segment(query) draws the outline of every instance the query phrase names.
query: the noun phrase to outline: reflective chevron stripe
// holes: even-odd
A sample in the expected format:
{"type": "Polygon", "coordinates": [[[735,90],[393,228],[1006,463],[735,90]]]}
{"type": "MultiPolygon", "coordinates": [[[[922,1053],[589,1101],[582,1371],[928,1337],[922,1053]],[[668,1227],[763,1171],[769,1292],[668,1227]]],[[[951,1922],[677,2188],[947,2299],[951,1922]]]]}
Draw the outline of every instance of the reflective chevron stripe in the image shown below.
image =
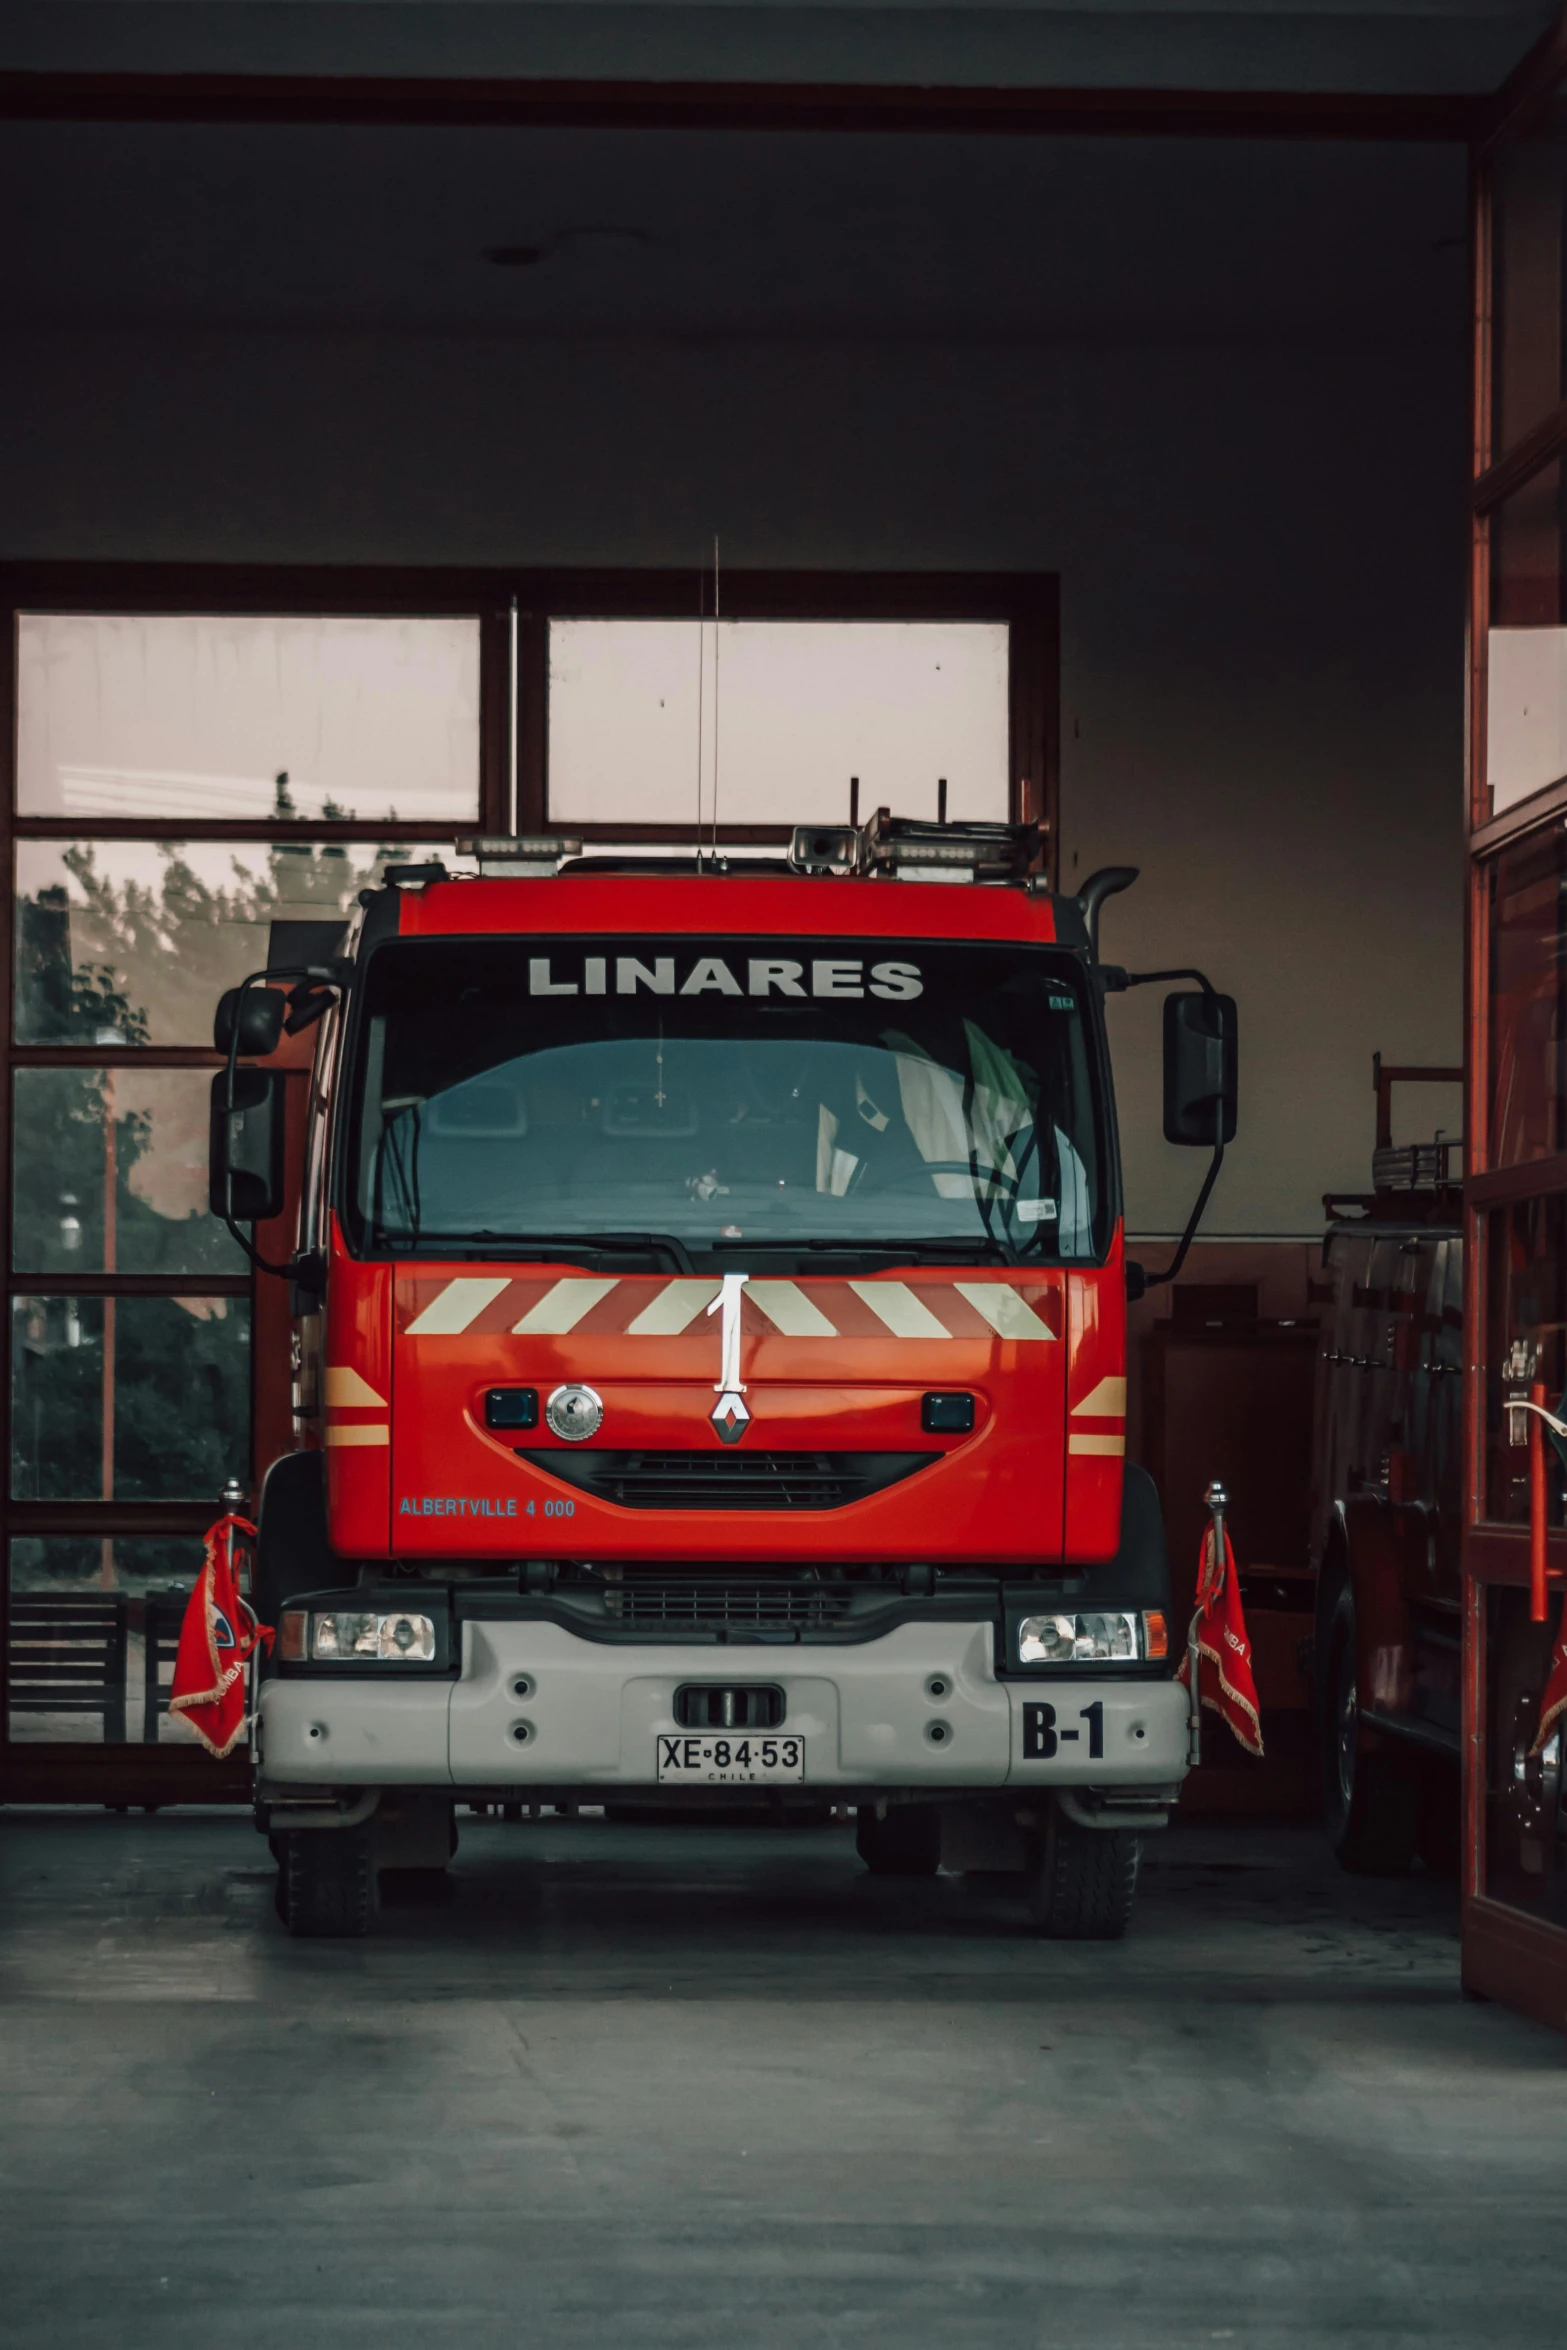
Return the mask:
{"type": "Polygon", "coordinates": [[[1051,1340],[1056,1334],[1036,1314],[1020,1293],[1004,1283],[956,1282],[952,1287],[1006,1340],[1051,1340]]]}
{"type": "Polygon", "coordinates": [[[715,1278],[684,1278],[673,1280],[628,1324],[628,1336],[676,1336],[686,1330],[720,1292],[721,1282],[715,1278]]]}
{"type": "Polygon", "coordinates": [[[563,1335],[572,1330],[598,1302],[618,1286],[617,1278],[566,1277],[557,1281],[513,1326],[514,1335],[534,1334],[563,1335]]]}
{"type": "Polygon", "coordinates": [[[324,1440],[327,1447],[384,1448],[390,1445],[389,1423],[384,1422],[368,1425],[330,1425],[325,1429],[324,1440]]]}
{"type": "Polygon", "coordinates": [[[892,1335],[901,1338],[949,1339],[952,1334],[907,1284],[900,1282],[850,1281],[849,1287],[878,1317],[892,1335]]]}
{"type": "Polygon", "coordinates": [[[446,1284],[408,1327],[406,1335],[411,1337],[456,1335],[466,1330],[484,1309],[511,1284],[507,1277],[458,1277],[446,1284]]]}
{"type": "MultiPolygon", "coordinates": [[[[616,1306],[594,1322],[598,1336],[668,1339],[695,1334],[722,1285],[716,1277],[677,1277],[657,1285],[611,1276],[564,1275],[541,1285],[539,1278],[457,1276],[434,1288],[403,1278],[399,1294],[418,1305],[403,1334],[418,1339],[461,1336],[481,1324],[483,1335],[565,1336],[613,1297],[616,1306]]],[[[906,1342],[978,1339],[970,1312],[998,1337],[1012,1341],[1051,1341],[1057,1335],[1040,1310],[1049,1294],[999,1281],[812,1280],[808,1286],[794,1280],[762,1277],[748,1281],[744,1297],[778,1337],[798,1341],[882,1337],[906,1342]],[[864,1327],[865,1310],[880,1327],[874,1334],[864,1327]]],[[[350,1370],[328,1371],[328,1401],[338,1407],[381,1405],[382,1400],[350,1370]]],[[[1085,1408],[1108,1417],[1110,1381],[1104,1381],[1085,1408]]]]}
{"type": "Polygon", "coordinates": [[[327,1408],[375,1408],[384,1410],[388,1408],[387,1399],[376,1392],[354,1368],[328,1366],[324,1372],[325,1402],[327,1408]]]}
{"type": "Polygon", "coordinates": [[[838,1335],[835,1326],[812,1298],[794,1282],[786,1279],[756,1279],[749,1283],[747,1293],[781,1335],[794,1338],[831,1337],[838,1335]]]}
{"type": "Polygon", "coordinates": [[[1122,1424],[1114,1431],[1095,1431],[1071,1428],[1068,1437],[1068,1455],[1121,1458],[1125,1453],[1125,1421],[1127,1401],[1127,1381],[1123,1375],[1111,1375],[1102,1378],[1085,1399],[1072,1407],[1071,1417],[1074,1421],[1085,1417],[1116,1421],[1122,1424]]]}

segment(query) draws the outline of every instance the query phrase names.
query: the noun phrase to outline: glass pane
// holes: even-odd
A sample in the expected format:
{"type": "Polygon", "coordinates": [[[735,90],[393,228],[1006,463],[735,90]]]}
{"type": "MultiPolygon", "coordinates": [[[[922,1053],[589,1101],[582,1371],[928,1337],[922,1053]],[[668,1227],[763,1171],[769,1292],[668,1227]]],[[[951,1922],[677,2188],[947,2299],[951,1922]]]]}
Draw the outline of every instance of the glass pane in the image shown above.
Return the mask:
{"type": "Polygon", "coordinates": [[[1082,1261],[1106,1244],[1103,1147],[1080,973],[1066,957],[1031,948],[835,937],[824,957],[821,941],[617,936],[537,941],[415,939],[382,947],[369,967],[347,1149],[355,1177],[353,1244],[375,1254],[516,1254],[519,1241],[563,1235],[676,1235],[713,1272],[739,1242],[793,1273],[798,1251],[930,1243],[1030,1262],[1082,1261]]]}
{"type": "Polygon", "coordinates": [[[154,1069],[19,1069],[15,1074],[13,1264],[26,1271],[172,1273],[241,1272],[247,1263],[230,1234],[207,1210],[209,1079],[205,1071],[154,1069]]]}
{"type": "MultiPolygon", "coordinates": [[[[1485,1409],[1486,1515],[1495,1522],[1524,1525],[1529,1523],[1529,1450],[1526,1430],[1511,1426],[1506,1396],[1540,1379],[1547,1385],[1553,1409],[1560,1415],[1567,1378],[1567,1195],[1554,1195],[1495,1211],[1488,1217],[1486,1387],[1485,1409]]],[[[1554,1451],[1547,1446],[1549,1522],[1562,1526],[1564,1477],[1554,1451]]]]}
{"type": "Polygon", "coordinates": [[[1495,860],[1489,870],[1490,906],[1489,1165],[1505,1167],[1567,1150],[1567,835],[1556,826],[1537,832],[1495,860]]]}
{"type": "Polygon", "coordinates": [[[1487,702],[1487,776],[1496,813],[1567,775],[1567,616],[1563,595],[1563,468],[1553,462],[1503,503],[1492,516],[1487,702]]]}
{"type": "Polygon", "coordinates": [[[116,1537],[19,1538],[10,1545],[8,1730],[11,1740],[197,1744],[186,1723],[167,1711],[179,1626],[203,1556],[201,1541],[186,1537],[116,1537]]]}
{"type": "Polygon", "coordinates": [[[21,1297],[13,1299],[12,1494],[21,1499],[197,1499],[218,1495],[229,1476],[247,1477],[249,1462],[249,1303],[235,1298],[21,1297]]]}
{"type": "Polygon", "coordinates": [[[284,815],[394,822],[474,820],[479,808],[479,623],[477,618],[178,615],[22,614],[18,624],[18,808],[23,814],[251,820],[284,815]]]}
{"type": "Polygon", "coordinates": [[[211,1045],[213,1010],[222,991],[266,964],[273,922],[313,922],[352,911],[359,890],[376,879],[386,859],[451,857],[438,846],[115,843],[77,844],[31,841],[18,844],[16,1033],[19,1042],[211,1045]]]}
{"type": "Polygon", "coordinates": [[[1495,456],[1500,457],[1555,408],[1564,398],[1563,345],[1564,216],[1567,212],[1567,138],[1554,122],[1545,133],[1514,142],[1499,156],[1495,168],[1493,223],[1495,266],[1495,456]]]}
{"type": "Polygon", "coordinates": [[[551,823],[713,823],[715,798],[720,823],[845,822],[849,814],[851,776],[859,777],[862,815],[885,803],[901,815],[934,818],[939,777],[948,779],[948,815],[955,820],[1006,820],[1009,803],[1009,629],[1000,623],[565,621],[549,624],[549,810],[551,823]]]}
{"type": "Polygon", "coordinates": [[[1530,1622],[1528,1593],[1520,1589],[1494,1589],[1487,1593],[1487,1676],[1486,1891],[1493,1897],[1567,1926],[1567,1812],[1563,1805],[1561,1724],[1536,1755],[1532,1755],[1555,1630],[1554,1619],[1540,1626],[1530,1622]]]}

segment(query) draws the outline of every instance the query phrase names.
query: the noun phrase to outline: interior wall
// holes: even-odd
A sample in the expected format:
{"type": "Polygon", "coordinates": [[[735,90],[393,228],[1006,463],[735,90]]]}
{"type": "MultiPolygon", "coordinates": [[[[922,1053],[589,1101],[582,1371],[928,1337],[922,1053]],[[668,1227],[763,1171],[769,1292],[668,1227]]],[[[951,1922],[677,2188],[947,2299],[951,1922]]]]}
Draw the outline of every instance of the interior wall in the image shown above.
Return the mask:
{"type": "MultiPolygon", "coordinates": [[[[1142,878],[1104,917],[1106,952],[1139,968],[1198,963],[1240,1002],[1244,1120],[1207,1220],[1212,1236],[1306,1236],[1321,1229],[1321,1192],[1365,1187],[1372,1136],[1371,1056],[1444,1063],[1460,1059],[1464,361],[1460,340],[1332,349],[999,343],[680,341],[46,328],[0,336],[0,553],[11,557],[697,565],[717,528],[731,565],[1054,569],[1064,592],[1062,876],[1070,884],[1106,861],[1138,864],[1142,878]]],[[[1157,988],[1112,1004],[1131,1230],[1178,1229],[1202,1168],[1159,1138],[1157,988]]]]}

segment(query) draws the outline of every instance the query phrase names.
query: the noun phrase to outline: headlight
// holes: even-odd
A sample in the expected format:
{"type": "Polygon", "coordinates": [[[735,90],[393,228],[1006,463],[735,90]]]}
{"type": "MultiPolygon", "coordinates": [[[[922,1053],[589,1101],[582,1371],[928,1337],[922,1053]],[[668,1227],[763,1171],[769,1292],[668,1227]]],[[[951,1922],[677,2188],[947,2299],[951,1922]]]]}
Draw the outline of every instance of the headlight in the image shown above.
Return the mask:
{"type": "MultiPolygon", "coordinates": [[[[317,1660],[433,1661],[435,1654],[435,1626],[432,1618],[419,1613],[338,1611],[310,1615],[310,1655],[317,1660]]],[[[298,1655],[298,1634],[291,1642],[289,1617],[285,1616],[283,1655],[298,1655]]]]}
{"type": "Polygon", "coordinates": [[[1101,1611],[1078,1614],[1033,1614],[1022,1617],[1017,1626],[1017,1658],[1021,1665],[1064,1665],[1136,1660],[1165,1653],[1163,1616],[1147,1619],[1128,1611],[1101,1611]]]}

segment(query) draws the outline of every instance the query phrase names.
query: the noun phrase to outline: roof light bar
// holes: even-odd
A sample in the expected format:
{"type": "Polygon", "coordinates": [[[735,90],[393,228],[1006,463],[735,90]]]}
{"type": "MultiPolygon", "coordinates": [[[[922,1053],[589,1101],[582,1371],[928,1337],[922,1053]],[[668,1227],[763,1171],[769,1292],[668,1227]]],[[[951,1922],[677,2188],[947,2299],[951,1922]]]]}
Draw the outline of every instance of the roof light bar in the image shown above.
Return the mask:
{"type": "Polygon", "coordinates": [[[793,869],[817,874],[892,875],[901,870],[970,872],[976,880],[1017,880],[1026,874],[1041,848],[1041,828],[1031,824],[933,823],[893,816],[881,807],[864,827],[799,826],[794,830],[788,861],[793,869]]]}
{"type": "Polygon", "coordinates": [[[531,875],[553,875],[562,859],[582,855],[581,839],[544,835],[516,835],[512,836],[472,836],[455,841],[457,853],[475,858],[482,874],[531,875]]]}

